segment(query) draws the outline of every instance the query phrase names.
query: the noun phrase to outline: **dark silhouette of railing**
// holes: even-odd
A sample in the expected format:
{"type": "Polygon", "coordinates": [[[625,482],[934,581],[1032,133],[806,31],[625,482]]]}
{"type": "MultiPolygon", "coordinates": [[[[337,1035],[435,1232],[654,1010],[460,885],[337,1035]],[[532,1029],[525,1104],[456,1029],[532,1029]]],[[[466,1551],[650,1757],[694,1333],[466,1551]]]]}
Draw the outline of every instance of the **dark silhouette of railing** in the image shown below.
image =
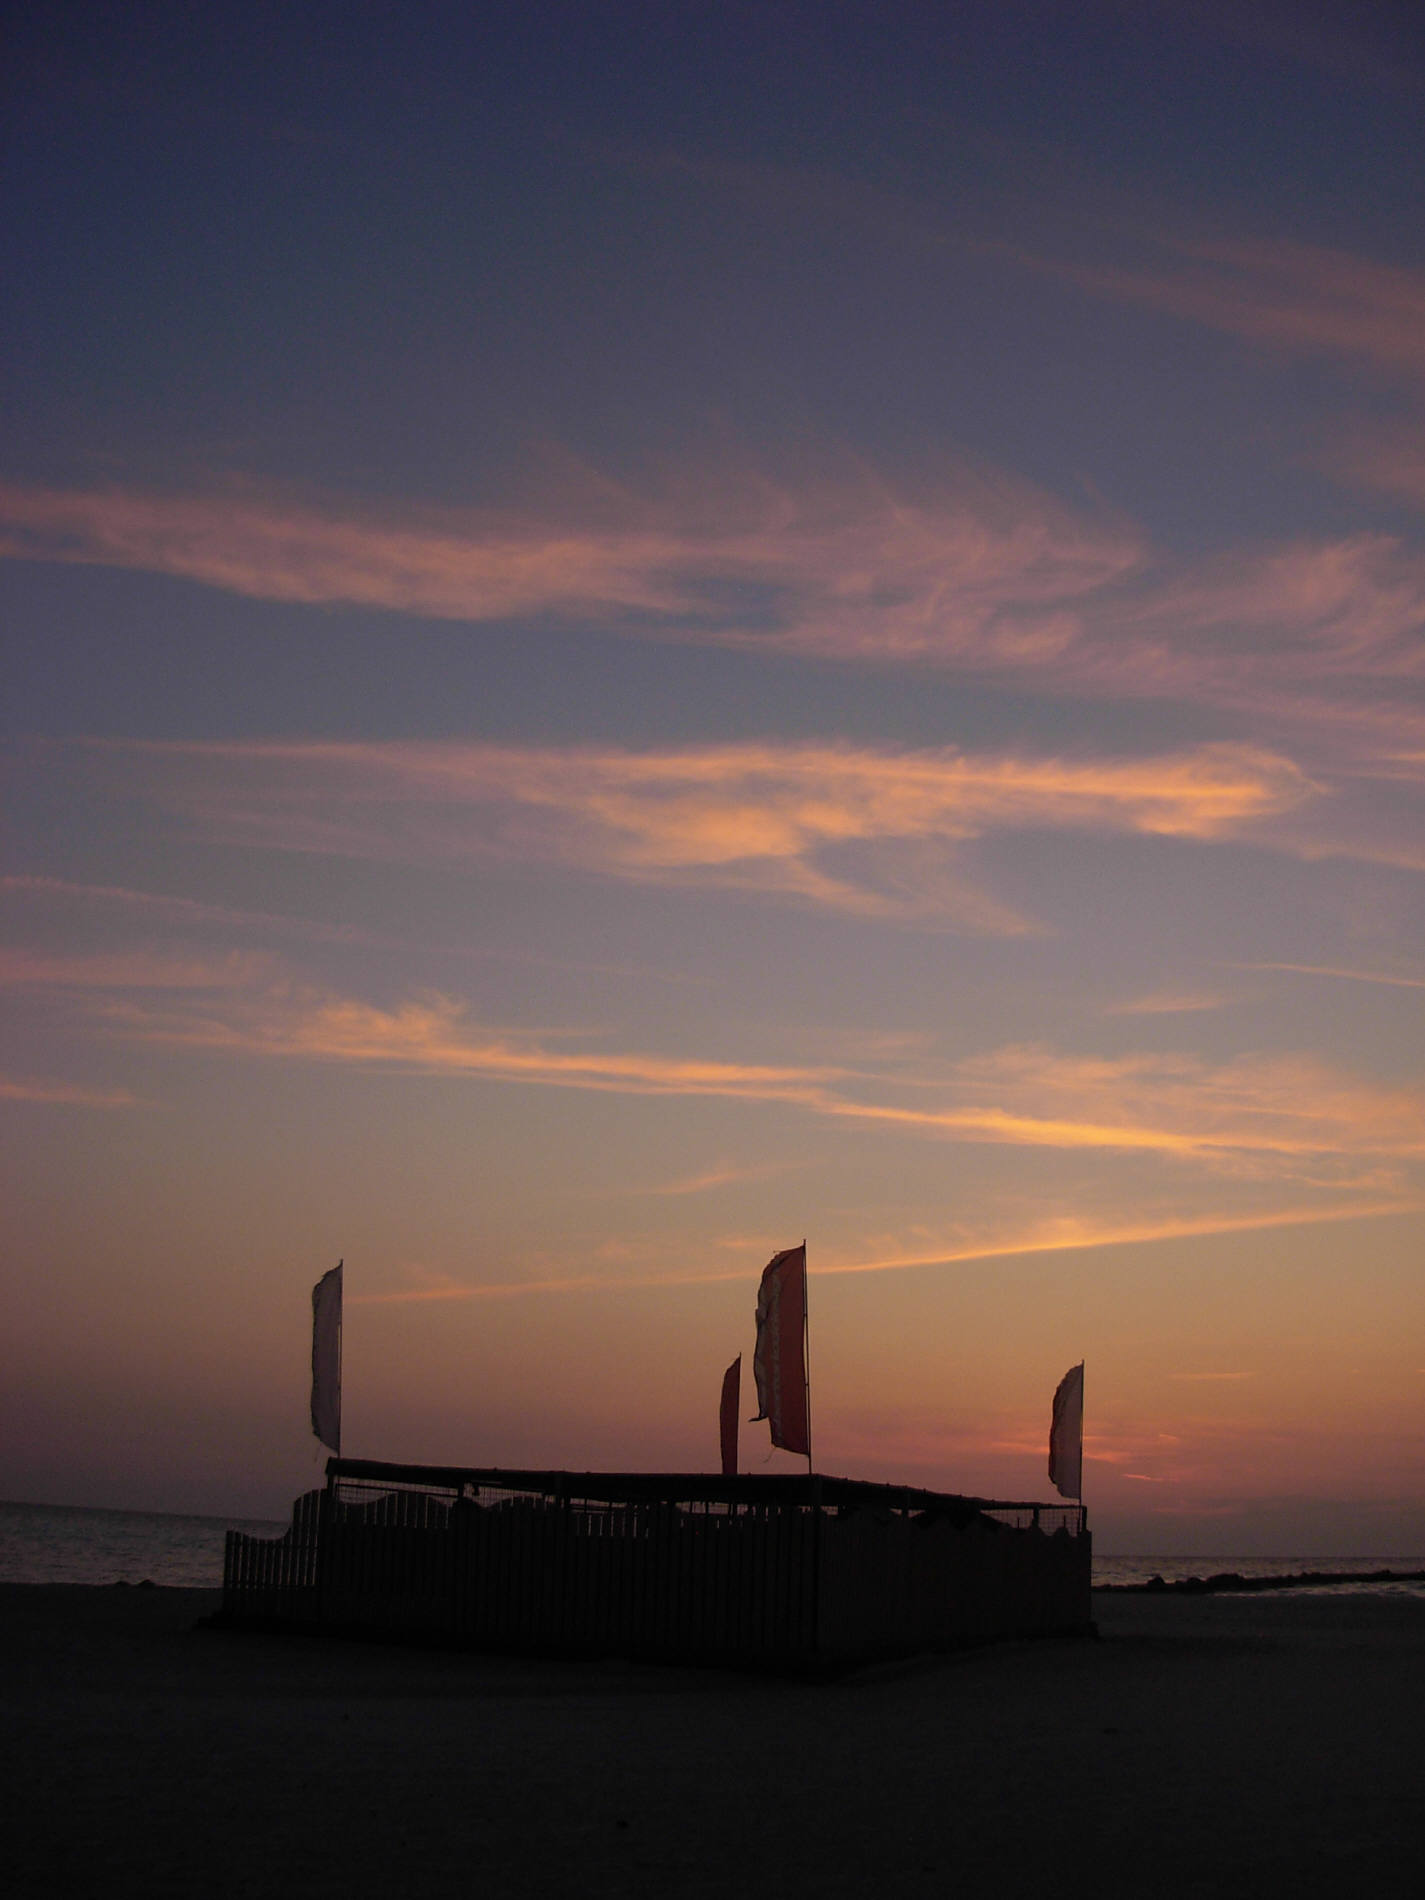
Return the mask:
{"type": "Polygon", "coordinates": [[[825,1477],[712,1478],[694,1475],[545,1472],[392,1465],[333,1458],[326,1489],[298,1499],[291,1530],[275,1541],[228,1533],[224,1594],[226,1620],[329,1628],[491,1649],[618,1653],[796,1665],[1007,1635],[1066,1631],[1089,1626],[1089,1543],[1082,1506],[988,1500],[825,1477]]]}

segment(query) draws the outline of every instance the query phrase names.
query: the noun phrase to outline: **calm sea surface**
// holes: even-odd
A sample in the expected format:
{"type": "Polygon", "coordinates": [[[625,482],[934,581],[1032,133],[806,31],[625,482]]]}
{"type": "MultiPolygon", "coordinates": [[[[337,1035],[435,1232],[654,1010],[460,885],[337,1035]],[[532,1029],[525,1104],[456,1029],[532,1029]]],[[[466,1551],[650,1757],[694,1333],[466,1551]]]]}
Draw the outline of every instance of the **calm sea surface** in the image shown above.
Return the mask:
{"type": "MultiPolygon", "coordinates": [[[[286,1523],[0,1502],[0,1582],[89,1584],[140,1583],[186,1587],[216,1587],[221,1584],[225,1529],[233,1528],[264,1536],[280,1535],[286,1523]]],[[[1349,1559],[1288,1553],[1268,1558],[1246,1558],[1227,1554],[1207,1556],[1095,1556],[1095,1583],[1142,1583],[1158,1574],[1167,1581],[1234,1571],[1246,1578],[1292,1574],[1311,1570],[1332,1572],[1411,1571],[1425,1569],[1422,1553],[1378,1555],[1349,1559]]],[[[1425,1583],[1361,1583],[1321,1586],[1335,1593],[1384,1592],[1425,1597],[1425,1583]]]]}
{"type": "Polygon", "coordinates": [[[221,1585],[225,1529],[229,1527],[264,1536],[277,1536],[286,1528],[284,1523],[0,1502],[0,1582],[87,1584],[151,1583],[179,1587],[215,1587],[221,1585]]]}

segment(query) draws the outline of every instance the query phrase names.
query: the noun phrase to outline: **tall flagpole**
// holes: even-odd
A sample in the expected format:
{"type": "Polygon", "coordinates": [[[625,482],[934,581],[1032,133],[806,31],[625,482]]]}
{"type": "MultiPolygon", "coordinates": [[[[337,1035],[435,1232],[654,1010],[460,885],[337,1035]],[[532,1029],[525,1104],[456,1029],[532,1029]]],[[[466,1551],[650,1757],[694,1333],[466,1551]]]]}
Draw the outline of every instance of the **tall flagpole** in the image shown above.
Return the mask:
{"type": "Polygon", "coordinates": [[[808,1476],[812,1476],[812,1439],[809,1348],[809,1321],[807,1291],[806,1241],[805,1236],[802,1244],[803,1260],[803,1294],[805,1403],[807,1435],[808,1476]]]}
{"type": "MultiPolygon", "coordinates": [[[[344,1283],[343,1286],[343,1298],[338,1310],[337,1343],[338,1444],[336,1455],[340,1456],[342,1387],[342,1363],[344,1320],[344,1283]]],[[[338,1272],[344,1270],[344,1259],[338,1262],[338,1272]]]]}

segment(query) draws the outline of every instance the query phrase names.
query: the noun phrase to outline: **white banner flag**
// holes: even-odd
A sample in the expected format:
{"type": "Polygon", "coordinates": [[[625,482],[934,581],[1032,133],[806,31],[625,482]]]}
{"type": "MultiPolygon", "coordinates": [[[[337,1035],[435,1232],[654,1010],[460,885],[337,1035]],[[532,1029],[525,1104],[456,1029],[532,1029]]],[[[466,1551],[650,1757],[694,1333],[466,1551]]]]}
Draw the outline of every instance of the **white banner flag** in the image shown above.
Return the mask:
{"type": "Polygon", "coordinates": [[[340,1263],[319,1280],[312,1292],[313,1320],[311,1416],[313,1430],[319,1441],[340,1456],[342,1281],[343,1267],[340,1263]]]}
{"type": "Polygon", "coordinates": [[[1054,1395],[1048,1459],[1048,1474],[1062,1496],[1082,1501],[1082,1438],[1084,1367],[1082,1362],[1064,1375],[1054,1395]]]}

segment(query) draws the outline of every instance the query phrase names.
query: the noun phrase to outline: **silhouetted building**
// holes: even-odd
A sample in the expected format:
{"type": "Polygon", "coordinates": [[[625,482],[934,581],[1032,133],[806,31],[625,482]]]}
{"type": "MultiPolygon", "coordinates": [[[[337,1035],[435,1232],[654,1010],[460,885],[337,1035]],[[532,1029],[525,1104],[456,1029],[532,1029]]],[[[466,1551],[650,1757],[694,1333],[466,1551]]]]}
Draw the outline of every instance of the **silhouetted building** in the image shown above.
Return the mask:
{"type": "Polygon", "coordinates": [[[227,1623],[293,1626],[492,1650],[619,1655],[810,1669],[1012,1636],[1086,1633],[1091,1629],[1090,1540],[1082,1505],[1000,1502],[822,1476],[749,1477],[469,1470],[332,1459],[325,1488],[297,1499],[292,1528],[273,1541],[228,1533],[222,1618],[227,1623]]]}

